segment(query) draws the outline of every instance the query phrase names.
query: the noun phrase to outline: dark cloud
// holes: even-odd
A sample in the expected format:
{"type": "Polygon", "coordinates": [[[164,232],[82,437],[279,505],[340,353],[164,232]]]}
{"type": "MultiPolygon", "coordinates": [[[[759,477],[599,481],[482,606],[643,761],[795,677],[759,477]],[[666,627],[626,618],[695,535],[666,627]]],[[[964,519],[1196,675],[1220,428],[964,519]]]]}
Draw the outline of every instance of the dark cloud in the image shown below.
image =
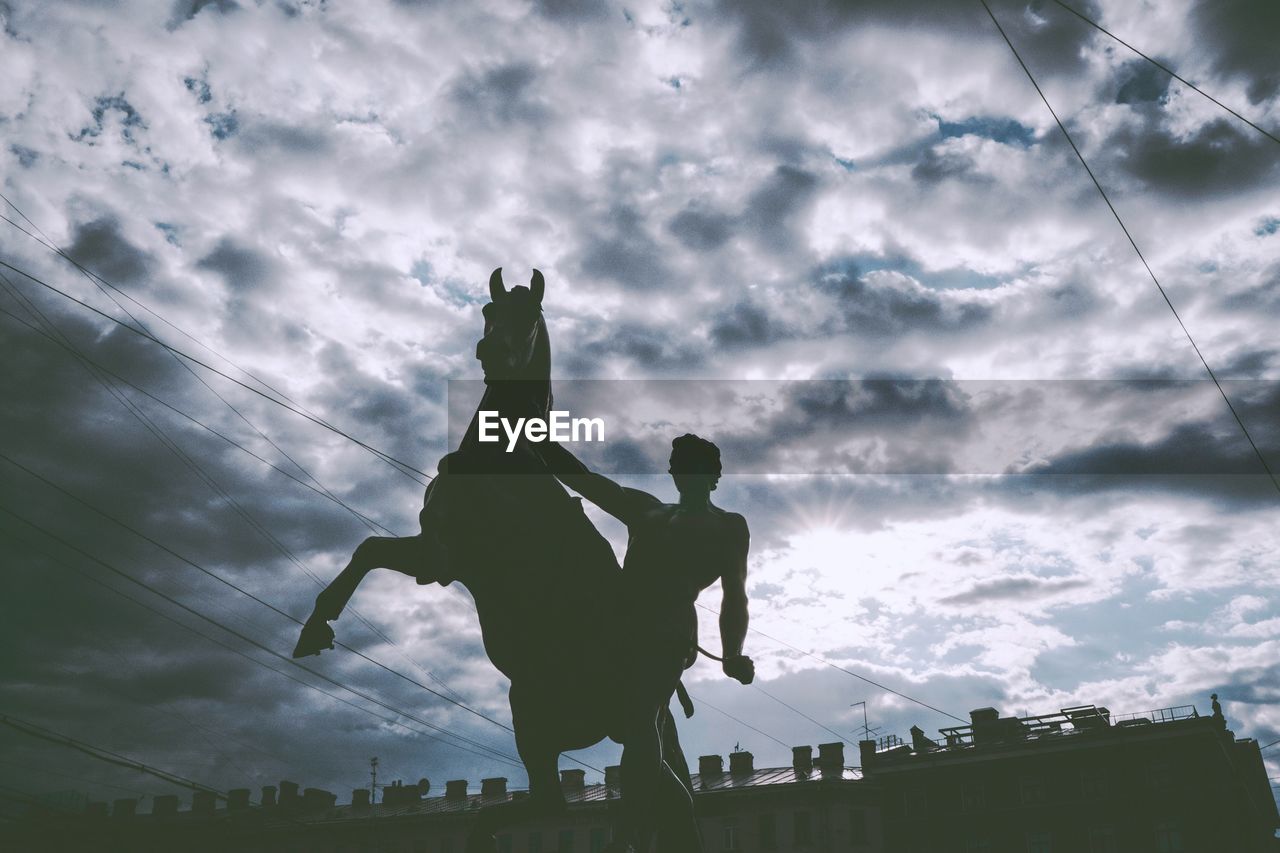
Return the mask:
{"type": "Polygon", "coordinates": [[[580,251],[580,267],[584,275],[641,290],[660,289],[674,285],[677,279],[666,262],[667,251],[650,233],[646,219],[639,209],[629,204],[614,204],[594,224],[594,228],[584,237],[580,251]]]}
{"type": "Polygon", "coordinates": [[[816,272],[817,288],[834,299],[839,320],[844,329],[852,333],[875,338],[895,336],[915,331],[956,332],[981,326],[993,318],[993,309],[988,305],[976,302],[945,299],[941,294],[909,281],[892,282],[884,280],[873,281],[860,274],[855,265],[837,261],[816,272]]]}
{"type": "Polygon", "coordinates": [[[122,233],[120,220],[113,216],[104,216],[93,221],[77,225],[73,231],[71,244],[67,249],[67,254],[78,263],[116,285],[123,286],[143,281],[152,274],[154,263],[151,255],[133,245],[122,233]]]}
{"type": "Polygon", "coordinates": [[[777,252],[785,252],[796,247],[801,242],[796,230],[797,220],[810,206],[817,194],[820,182],[815,174],[792,166],[780,165],[748,198],[741,219],[744,226],[755,233],[758,243],[777,252]]]}
{"type": "Polygon", "coordinates": [[[753,302],[744,300],[736,303],[724,311],[718,314],[710,330],[711,339],[717,346],[729,348],[762,346],[780,338],[781,332],[778,322],[769,312],[753,302]]]}
{"type": "Polygon", "coordinates": [[[1280,172],[1280,161],[1275,156],[1274,143],[1232,119],[1219,118],[1187,134],[1177,133],[1163,125],[1158,116],[1152,115],[1141,124],[1124,126],[1102,143],[1102,149],[1127,172],[1140,180],[1151,190],[1187,198],[1221,196],[1273,180],[1280,172]]]}
{"type": "MultiPolygon", "coordinates": [[[[797,61],[797,55],[846,30],[882,25],[948,33],[956,37],[984,41],[999,37],[981,6],[958,3],[935,3],[905,0],[804,0],[782,4],[759,0],[744,2],[723,1],[713,4],[713,14],[738,24],[738,48],[751,66],[786,69],[797,61]]],[[[1020,51],[1033,58],[1035,70],[1056,73],[1072,72],[1082,67],[1081,49],[1091,36],[1076,20],[1044,3],[1025,4],[1007,0],[991,4],[1003,27],[1020,51]]],[[[1082,13],[1096,20],[1099,12],[1095,1],[1076,4],[1082,13]]]]}
{"type": "Polygon", "coordinates": [[[244,244],[231,237],[223,237],[211,252],[197,262],[197,267],[217,273],[232,292],[242,293],[273,285],[276,271],[274,261],[260,250],[244,244]]]}
{"type": "Polygon", "coordinates": [[[517,62],[464,73],[452,86],[452,98],[469,118],[496,125],[526,124],[541,125],[549,116],[549,108],[535,96],[535,87],[539,74],[538,69],[529,62],[517,62]]]}
{"type": "Polygon", "coordinates": [[[1050,598],[1066,592],[1091,586],[1088,580],[1080,579],[1060,579],[1031,576],[1027,577],[1010,577],[974,583],[965,591],[939,599],[940,603],[956,606],[982,605],[1010,600],[1025,601],[1050,598]]]}
{"type": "Polygon", "coordinates": [[[1244,77],[1247,82],[1247,94],[1251,102],[1256,105],[1273,98],[1280,89],[1280,69],[1276,62],[1276,34],[1280,32],[1280,6],[1269,0],[1200,0],[1192,8],[1191,17],[1197,37],[1212,53],[1215,70],[1224,75],[1244,77]]]}
{"type": "Polygon", "coordinates": [[[1117,104],[1138,104],[1163,101],[1173,79],[1167,73],[1142,59],[1135,59],[1118,68],[1116,83],[1118,87],[1113,98],[1117,104]]]}
{"type": "Polygon", "coordinates": [[[692,206],[684,209],[668,223],[668,231],[688,248],[697,251],[712,251],[719,248],[732,236],[735,225],[734,217],[714,211],[706,211],[692,206]]]}

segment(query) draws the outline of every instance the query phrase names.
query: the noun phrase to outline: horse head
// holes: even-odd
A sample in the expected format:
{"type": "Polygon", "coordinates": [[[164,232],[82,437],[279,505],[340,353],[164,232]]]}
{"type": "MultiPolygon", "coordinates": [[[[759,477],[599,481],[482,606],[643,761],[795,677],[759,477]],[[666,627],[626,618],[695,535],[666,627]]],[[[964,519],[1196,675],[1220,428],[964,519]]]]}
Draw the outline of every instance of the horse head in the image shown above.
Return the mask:
{"type": "Polygon", "coordinates": [[[502,269],[493,270],[489,282],[490,302],[483,307],[484,332],[476,347],[476,357],[481,363],[486,382],[497,380],[548,380],[550,373],[550,355],[549,340],[541,309],[545,286],[543,274],[535,268],[529,287],[517,286],[507,290],[502,279],[502,269]]]}

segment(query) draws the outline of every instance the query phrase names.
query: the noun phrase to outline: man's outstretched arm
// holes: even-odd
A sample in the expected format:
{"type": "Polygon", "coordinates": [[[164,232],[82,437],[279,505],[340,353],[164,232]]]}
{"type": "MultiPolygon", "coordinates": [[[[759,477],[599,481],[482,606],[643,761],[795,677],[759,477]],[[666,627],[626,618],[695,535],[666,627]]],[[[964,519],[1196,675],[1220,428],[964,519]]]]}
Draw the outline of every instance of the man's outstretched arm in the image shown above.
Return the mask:
{"type": "Polygon", "coordinates": [[[554,442],[529,444],[558,479],[606,512],[628,525],[638,518],[644,511],[659,503],[657,498],[643,491],[626,488],[602,475],[591,471],[561,444],[554,442]]]}
{"type": "Polygon", "coordinates": [[[748,601],[746,589],[747,557],[749,545],[749,533],[745,520],[740,516],[735,516],[741,531],[735,531],[734,551],[730,568],[723,574],[721,580],[723,593],[719,624],[722,643],[723,669],[726,674],[745,684],[750,684],[754,677],[754,665],[750,658],[743,655],[742,650],[749,624],[748,601]]]}

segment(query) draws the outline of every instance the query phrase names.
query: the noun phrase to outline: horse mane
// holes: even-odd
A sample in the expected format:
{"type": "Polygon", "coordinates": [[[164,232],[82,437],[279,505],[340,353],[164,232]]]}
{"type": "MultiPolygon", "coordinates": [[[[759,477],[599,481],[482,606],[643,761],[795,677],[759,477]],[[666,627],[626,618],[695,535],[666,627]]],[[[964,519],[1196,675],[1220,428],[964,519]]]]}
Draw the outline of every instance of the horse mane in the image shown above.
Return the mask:
{"type": "Polygon", "coordinates": [[[539,307],[536,323],[535,340],[532,354],[525,372],[528,381],[545,383],[545,393],[539,387],[536,397],[537,404],[542,410],[543,416],[548,416],[553,404],[553,398],[550,375],[551,371],[551,352],[549,334],[544,318],[539,307]]]}

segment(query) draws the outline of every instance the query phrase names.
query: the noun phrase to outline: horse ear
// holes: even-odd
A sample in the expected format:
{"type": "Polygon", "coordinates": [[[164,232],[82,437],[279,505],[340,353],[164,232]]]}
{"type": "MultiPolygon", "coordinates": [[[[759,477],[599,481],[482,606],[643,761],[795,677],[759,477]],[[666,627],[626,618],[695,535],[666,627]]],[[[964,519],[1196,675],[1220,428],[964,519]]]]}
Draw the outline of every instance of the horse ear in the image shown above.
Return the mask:
{"type": "Polygon", "coordinates": [[[536,303],[540,305],[543,299],[545,288],[545,281],[543,275],[539,270],[535,268],[532,275],[531,282],[531,291],[536,303]]]}
{"type": "Polygon", "coordinates": [[[505,295],[506,289],[502,279],[502,267],[494,269],[489,280],[489,289],[491,301],[497,302],[501,296],[505,295]]]}

